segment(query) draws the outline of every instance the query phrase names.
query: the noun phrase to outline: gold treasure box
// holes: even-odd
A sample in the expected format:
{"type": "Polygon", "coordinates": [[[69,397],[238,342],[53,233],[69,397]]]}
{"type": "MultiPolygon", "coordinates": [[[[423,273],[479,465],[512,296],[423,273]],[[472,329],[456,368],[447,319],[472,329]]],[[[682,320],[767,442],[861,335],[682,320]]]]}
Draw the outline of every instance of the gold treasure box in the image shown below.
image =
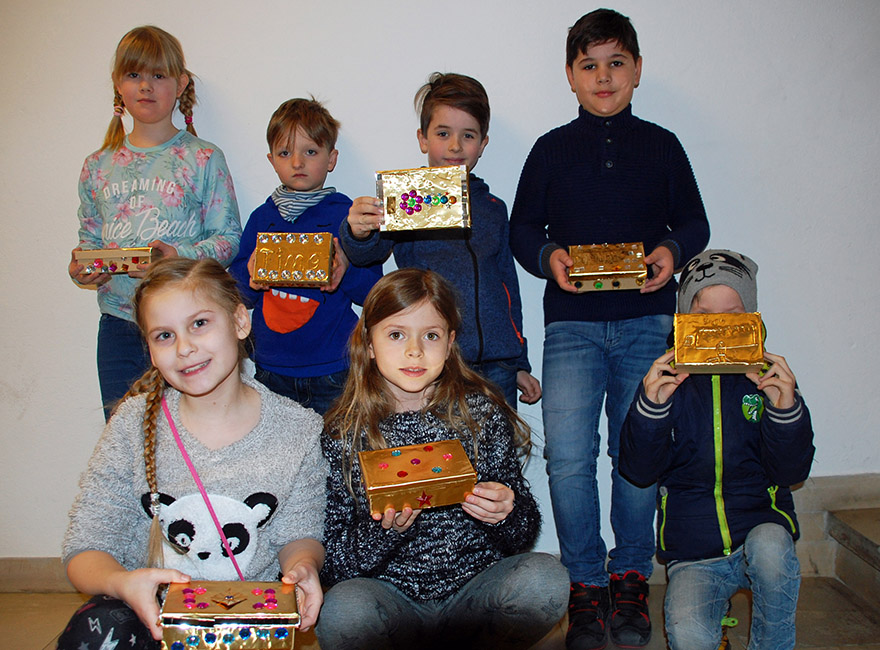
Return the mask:
{"type": "Polygon", "coordinates": [[[470,222],[468,173],[465,165],[382,171],[376,173],[377,196],[384,206],[385,217],[380,229],[386,231],[456,228],[470,228],[470,222]]]}
{"type": "Polygon", "coordinates": [[[254,263],[254,282],[271,286],[320,286],[330,284],[334,252],[333,237],[330,232],[310,233],[294,233],[262,232],[257,234],[256,253],[254,263]]]}
{"type": "Polygon", "coordinates": [[[686,314],[674,314],[675,361],[673,366],[678,370],[696,374],[734,374],[760,371],[764,367],[763,327],[760,313],[686,314]]]}
{"type": "Polygon", "coordinates": [[[625,289],[640,289],[647,279],[647,270],[644,260],[644,248],[641,242],[629,243],[578,245],[570,246],[568,252],[574,263],[569,270],[569,280],[580,292],[625,289]]]}
{"type": "Polygon", "coordinates": [[[371,512],[384,512],[388,507],[401,512],[407,505],[415,510],[462,503],[468,494],[472,492],[476,482],[476,473],[459,440],[447,440],[437,442],[357,452],[371,512]]]}
{"type": "Polygon", "coordinates": [[[294,586],[277,582],[199,581],[170,584],[160,615],[160,621],[163,628],[162,650],[220,649],[225,650],[292,650],[294,641],[294,630],[300,623],[294,586]]]}
{"type": "Polygon", "coordinates": [[[112,274],[117,273],[125,273],[136,270],[139,264],[148,264],[152,262],[153,247],[126,247],[120,248],[81,250],[74,252],[76,262],[86,267],[84,272],[89,273],[99,272],[112,274]]]}

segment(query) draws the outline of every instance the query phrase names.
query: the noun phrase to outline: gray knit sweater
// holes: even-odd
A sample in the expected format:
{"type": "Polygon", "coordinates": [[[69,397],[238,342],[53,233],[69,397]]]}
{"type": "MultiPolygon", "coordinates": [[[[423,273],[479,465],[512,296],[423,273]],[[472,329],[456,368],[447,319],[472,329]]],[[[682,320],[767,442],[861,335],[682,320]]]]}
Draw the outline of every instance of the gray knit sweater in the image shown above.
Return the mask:
{"type": "MultiPolygon", "coordinates": [[[[340,441],[325,433],[322,437],[323,451],[329,462],[328,499],[324,538],[327,555],[321,577],[325,587],[356,577],[368,577],[387,581],[415,600],[443,599],[456,592],[472,578],[502,558],[529,550],[536,540],[540,525],[540,513],[521,471],[514,447],[512,428],[500,411],[481,395],[470,395],[468,400],[473,416],[483,424],[478,439],[478,461],[474,463],[478,482],[495,481],[507,485],[516,493],[513,511],[498,525],[489,525],[472,518],[458,505],[423,510],[409,529],[402,534],[382,528],[379,522],[372,520],[361,482],[360,467],[355,463],[351,477],[357,496],[354,500],[343,479],[340,441]]],[[[426,443],[459,437],[473,463],[473,443],[470,435],[461,436],[434,414],[413,411],[393,415],[380,423],[380,430],[390,446],[426,443]]]]}
{"type": "MultiPolygon", "coordinates": [[[[289,541],[305,537],[320,539],[323,522],[327,468],[318,443],[323,422],[317,414],[245,377],[241,378],[260,393],[261,417],[257,426],[241,440],[215,451],[203,446],[181,423],[178,410],[180,393],[169,387],[164,394],[179,434],[207,492],[246,580],[276,580],[280,570],[277,553],[289,541]]],[[[142,395],[125,400],[108,423],[94,451],[72,508],[63,547],[63,562],[86,550],[106,551],[128,570],[145,567],[150,518],[143,504],[149,501],[143,454],[142,420],[146,398],[142,395]]],[[[178,569],[198,579],[237,580],[234,567],[226,555],[214,524],[178,448],[164,414],[160,413],[156,451],[158,487],[163,499],[159,514],[163,532],[183,553],[176,553],[169,544],[165,548],[165,567],[178,569]]]]}

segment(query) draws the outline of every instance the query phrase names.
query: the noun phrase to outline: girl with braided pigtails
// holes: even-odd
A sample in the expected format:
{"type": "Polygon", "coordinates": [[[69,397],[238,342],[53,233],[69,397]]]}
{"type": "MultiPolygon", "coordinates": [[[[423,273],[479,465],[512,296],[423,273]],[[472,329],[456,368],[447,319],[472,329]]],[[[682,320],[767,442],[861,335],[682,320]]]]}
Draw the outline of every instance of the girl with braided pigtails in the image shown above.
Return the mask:
{"type": "Polygon", "coordinates": [[[171,258],[153,264],[134,294],[135,318],[148,344],[153,367],[134,383],[108,423],[90,461],[72,509],[62,554],[71,583],[82,592],[96,595],[75,614],[59,641],[59,650],[115,646],[120,641],[133,650],[159,647],[157,590],[162,584],[191,580],[278,580],[296,584],[303,628],[315,623],[323,598],[318,576],[325,555],[320,541],[324,520],[327,468],[320,449],[321,416],[241,375],[240,368],[251,323],[233,280],[218,261],[171,258]]]}
{"type": "Polygon", "coordinates": [[[95,287],[101,316],[98,334],[97,362],[105,419],[109,418],[113,406],[150,364],[132,315],[131,297],[149,265],[139,264],[125,273],[112,273],[76,262],[76,250],[151,247],[155,257],[215,258],[227,266],[237,253],[242,230],[231,177],[222,152],[213,144],[196,137],[192,111],[196,100],[193,74],[187,69],[181,45],[175,37],[155,26],[142,26],[129,31],[118,44],[111,76],[114,88],[113,116],[101,148],[86,159],[80,175],[79,241],[70,259],[69,274],[78,285],[95,287]],[[187,130],[178,130],[171,118],[176,107],[182,113],[187,130]],[[128,113],[133,127],[126,136],[123,119],[128,113]]]}

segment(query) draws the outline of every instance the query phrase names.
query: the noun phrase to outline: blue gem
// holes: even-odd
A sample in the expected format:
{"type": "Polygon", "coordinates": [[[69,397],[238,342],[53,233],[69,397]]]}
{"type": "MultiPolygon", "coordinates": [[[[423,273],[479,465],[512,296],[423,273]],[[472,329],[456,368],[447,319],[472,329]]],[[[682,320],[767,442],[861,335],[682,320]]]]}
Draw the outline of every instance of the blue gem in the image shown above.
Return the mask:
{"type": "Polygon", "coordinates": [[[171,646],[171,650],[184,650],[184,645],[183,643],[179,641],[175,641],[171,646]]]}
{"type": "Polygon", "coordinates": [[[239,636],[243,639],[248,639],[251,635],[251,631],[247,628],[241,628],[239,632],[239,636]]]}
{"type": "Polygon", "coordinates": [[[217,639],[217,635],[215,633],[209,632],[205,634],[204,638],[205,642],[209,644],[213,644],[217,639]]]}
{"type": "Polygon", "coordinates": [[[285,628],[278,628],[275,632],[275,637],[279,639],[283,639],[287,637],[289,633],[287,629],[285,628]]]}
{"type": "Polygon", "coordinates": [[[186,641],[187,645],[191,646],[195,646],[199,645],[200,640],[198,636],[194,635],[191,635],[187,637],[186,641]]]}
{"type": "Polygon", "coordinates": [[[266,629],[258,629],[256,632],[258,638],[265,639],[265,638],[269,638],[270,632],[270,630],[266,629]]]}
{"type": "Polygon", "coordinates": [[[448,198],[447,196],[443,196],[439,199],[442,204],[446,204],[448,202],[448,198]]]}
{"type": "Polygon", "coordinates": [[[234,635],[230,633],[225,633],[223,636],[222,641],[223,643],[230,644],[234,641],[234,635]]]}

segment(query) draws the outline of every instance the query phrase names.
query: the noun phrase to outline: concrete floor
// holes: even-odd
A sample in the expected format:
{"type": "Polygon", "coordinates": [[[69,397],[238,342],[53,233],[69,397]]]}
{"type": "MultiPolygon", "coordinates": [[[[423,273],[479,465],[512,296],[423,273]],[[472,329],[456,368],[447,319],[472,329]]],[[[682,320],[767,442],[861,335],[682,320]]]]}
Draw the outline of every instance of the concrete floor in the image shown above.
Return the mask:
{"type": "MultiPolygon", "coordinates": [[[[863,601],[833,578],[811,578],[803,580],[798,607],[798,648],[821,650],[835,650],[849,648],[861,648],[867,650],[880,650],[880,611],[863,601]]],[[[84,602],[84,597],[74,593],[33,594],[29,593],[0,593],[0,647],[12,650],[51,650],[59,633],[77,607],[84,602]]],[[[739,619],[739,625],[729,630],[729,650],[744,650],[747,646],[749,611],[749,597],[742,592],[734,597],[731,615],[739,619]]],[[[661,627],[664,586],[652,585],[650,603],[652,619],[655,623],[655,632],[647,650],[660,650],[667,648],[661,627]]],[[[564,619],[534,650],[564,650],[564,619]]],[[[296,650],[316,650],[318,646],[312,634],[297,635],[296,650]]]]}

